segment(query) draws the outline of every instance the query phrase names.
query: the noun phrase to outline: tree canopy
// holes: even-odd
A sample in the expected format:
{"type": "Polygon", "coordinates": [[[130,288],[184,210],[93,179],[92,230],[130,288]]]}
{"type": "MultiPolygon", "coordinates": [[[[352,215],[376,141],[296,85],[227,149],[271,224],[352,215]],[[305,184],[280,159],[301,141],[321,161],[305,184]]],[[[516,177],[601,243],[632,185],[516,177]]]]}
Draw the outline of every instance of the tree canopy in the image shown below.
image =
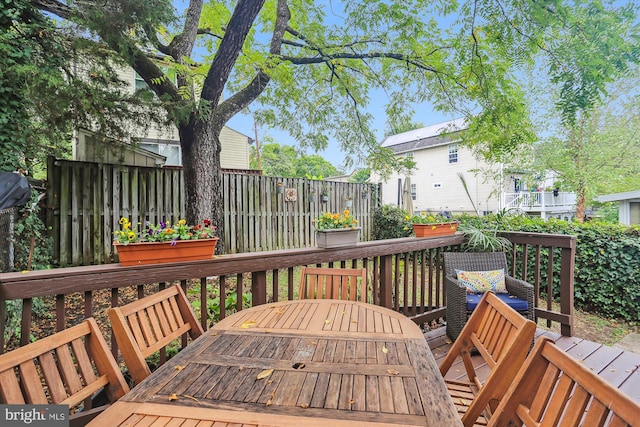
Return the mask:
{"type": "MultiPolygon", "coordinates": [[[[261,163],[263,174],[269,176],[302,178],[308,175],[313,176],[323,176],[325,177],[338,175],[343,172],[317,154],[310,155],[302,154],[292,146],[275,143],[268,143],[260,146],[261,158],[261,163]]],[[[257,158],[255,149],[253,146],[250,155],[251,168],[257,168],[257,158]]]]}
{"type": "MultiPolygon", "coordinates": [[[[179,129],[186,185],[187,219],[195,224],[205,217],[221,222],[222,206],[217,202],[221,188],[219,135],[224,124],[241,110],[252,107],[261,123],[287,130],[302,146],[325,147],[329,138],[337,139],[348,156],[365,156],[373,168],[384,171],[397,166],[397,159],[376,141],[367,107],[373,103],[384,104],[390,123],[407,114],[413,104],[428,101],[437,109],[469,117],[475,142],[488,144],[484,152],[500,157],[533,139],[522,93],[514,77],[515,70],[531,61],[535,53],[544,52],[550,60],[550,74],[567,84],[573,98],[588,105],[605,89],[602,85],[582,84],[590,79],[571,80],[571,68],[564,55],[555,55],[555,49],[577,48],[594,63],[626,63],[635,59],[635,51],[595,50],[607,33],[582,32],[578,45],[554,45],[564,32],[579,26],[583,15],[597,12],[607,17],[619,11],[596,0],[534,2],[527,0],[483,0],[452,2],[448,0],[379,0],[330,2],[306,0],[256,0],[214,1],[190,0],[185,11],[177,11],[170,0],[114,0],[78,2],[69,0],[33,0],[33,5],[64,20],[80,39],[103,44],[136,70],[156,94],[168,117],[179,129]],[[177,85],[168,80],[148,53],[162,53],[178,70],[177,85]],[[385,99],[371,99],[374,89],[385,93],[385,99]]],[[[591,67],[586,75],[598,72],[598,67],[591,67]]]]}

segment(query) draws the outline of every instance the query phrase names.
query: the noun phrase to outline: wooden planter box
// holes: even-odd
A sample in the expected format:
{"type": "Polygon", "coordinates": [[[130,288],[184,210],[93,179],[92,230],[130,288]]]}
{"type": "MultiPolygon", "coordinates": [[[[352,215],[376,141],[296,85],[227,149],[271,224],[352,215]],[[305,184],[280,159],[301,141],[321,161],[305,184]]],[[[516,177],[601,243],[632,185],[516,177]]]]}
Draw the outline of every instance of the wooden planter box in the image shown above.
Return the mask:
{"type": "Polygon", "coordinates": [[[209,239],[187,240],[180,240],[173,242],[144,242],[124,244],[114,243],[118,256],[121,265],[126,266],[150,264],[210,259],[213,258],[218,237],[209,239]]]}
{"type": "Polygon", "coordinates": [[[434,237],[455,234],[458,226],[458,221],[444,223],[422,224],[412,224],[414,231],[415,237],[434,237]]]}
{"type": "Polygon", "coordinates": [[[355,247],[359,239],[360,228],[350,229],[341,229],[318,231],[316,233],[317,246],[321,248],[332,248],[355,247]]]}

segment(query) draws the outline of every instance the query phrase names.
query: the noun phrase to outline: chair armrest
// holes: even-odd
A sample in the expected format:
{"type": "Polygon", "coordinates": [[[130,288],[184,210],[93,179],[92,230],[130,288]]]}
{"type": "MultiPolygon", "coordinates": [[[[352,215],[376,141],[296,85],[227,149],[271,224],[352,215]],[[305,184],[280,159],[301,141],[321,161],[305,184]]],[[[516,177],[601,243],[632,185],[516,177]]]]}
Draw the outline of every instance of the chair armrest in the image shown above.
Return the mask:
{"type": "Polygon", "coordinates": [[[527,317],[530,319],[535,321],[534,312],[535,314],[534,288],[531,284],[523,280],[519,279],[509,276],[505,276],[505,282],[507,290],[510,294],[528,302],[529,309],[527,317]]]}
{"type": "Polygon", "coordinates": [[[460,284],[458,280],[452,276],[445,276],[444,281],[446,299],[446,312],[447,334],[453,341],[457,338],[467,320],[468,315],[467,311],[466,296],[467,298],[466,286],[460,284]]]}

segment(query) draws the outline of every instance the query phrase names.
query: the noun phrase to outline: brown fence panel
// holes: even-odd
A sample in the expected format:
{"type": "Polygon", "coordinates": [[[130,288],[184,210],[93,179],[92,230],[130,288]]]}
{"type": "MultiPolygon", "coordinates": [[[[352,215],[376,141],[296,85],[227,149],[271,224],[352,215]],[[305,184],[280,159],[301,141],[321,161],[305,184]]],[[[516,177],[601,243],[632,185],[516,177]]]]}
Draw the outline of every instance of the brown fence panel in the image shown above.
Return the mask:
{"type": "MultiPolygon", "coordinates": [[[[47,220],[54,242],[54,260],[60,266],[102,264],[116,261],[112,245],[113,232],[120,229],[118,222],[121,217],[127,217],[134,226],[148,221],[154,223],[165,221],[174,223],[185,216],[184,182],[181,168],[157,168],[61,160],[50,158],[48,168],[47,220]]],[[[315,236],[312,220],[323,213],[341,211],[347,207],[347,195],[351,202],[350,208],[362,227],[360,240],[371,240],[372,214],[376,198],[376,186],[361,184],[231,173],[224,173],[222,191],[225,216],[223,225],[226,253],[239,253],[315,246],[315,236]],[[325,188],[329,201],[322,202],[321,193],[325,188]]]]}

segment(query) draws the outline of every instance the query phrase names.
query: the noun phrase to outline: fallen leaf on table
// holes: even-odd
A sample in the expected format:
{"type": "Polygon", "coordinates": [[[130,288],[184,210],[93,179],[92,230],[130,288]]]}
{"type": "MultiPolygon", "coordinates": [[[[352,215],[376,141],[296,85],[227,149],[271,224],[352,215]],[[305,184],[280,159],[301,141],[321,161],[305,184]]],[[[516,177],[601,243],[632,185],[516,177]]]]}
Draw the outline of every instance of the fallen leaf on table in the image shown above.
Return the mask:
{"type": "Polygon", "coordinates": [[[301,404],[300,403],[300,407],[304,409],[310,408],[309,407],[309,405],[305,403],[301,404]]]}
{"type": "Polygon", "coordinates": [[[387,352],[388,354],[388,348],[385,346],[382,347],[382,352],[386,354],[387,352]]]}
{"type": "Polygon", "coordinates": [[[354,399],[350,399],[349,402],[350,406],[351,405],[355,404],[355,400],[354,399]]]}
{"type": "Polygon", "coordinates": [[[265,404],[265,406],[271,406],[272,400],[270,399],[269,398],[265,404]]]}
{"type": "Polygon", "coordinates": [[[400,372],[394,369],[388,369],[387,372],[388,373],[392,375],[399,375],[400,372]]]}
{"type": "Polygon", "coordinates": [[[240,325],[240,328],[248,329],[249,328],[254,327],[258,324],[257,323],[256,321],[249,320],[240,325]]]}
{"type": "Polygon", "coordinates": [[[262,371],[256,376],[257,380],[260,380],[269,377],[274,371],[274,369],[267,369],[262,371]]]}
{"type": "Polygon", "coordinates": [[[168,396],[168,400],[170,401],[174,401],[179,399],[178,395],[174,393],[175,394],[171,394],[168,396]]]}
{"type": "Polygon", "coordinates": [[[332,320],[327,319],[326,321],[325,319],[325,324],[329,324],[332,323],[332,320]]]}
{"type": "Polygon", "coordinates": [[[185,366],[177,365],[174,369],[178,371],[183,371],[181,370],[185,369],[185,366]]]}
{"type": "Polygon", "coordinates": [[[284,313],[284,309],[283,308],[279,308],[276,312],[276,314],[282,314],[284,313]]]}

